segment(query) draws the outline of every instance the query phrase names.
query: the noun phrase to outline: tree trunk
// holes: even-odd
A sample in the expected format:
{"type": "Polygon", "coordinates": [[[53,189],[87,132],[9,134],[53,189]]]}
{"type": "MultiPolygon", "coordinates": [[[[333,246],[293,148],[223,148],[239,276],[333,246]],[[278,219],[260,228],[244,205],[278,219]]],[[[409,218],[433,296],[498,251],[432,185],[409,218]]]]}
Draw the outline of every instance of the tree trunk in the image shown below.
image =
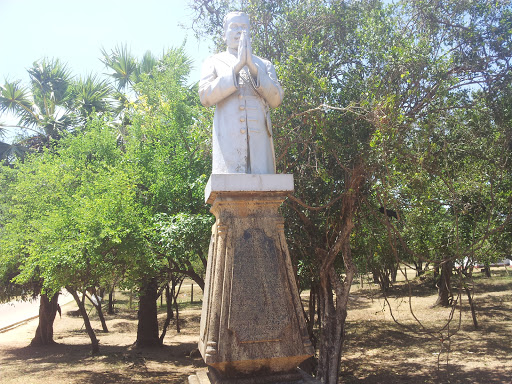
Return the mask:
{"type": "Polygon", "coordinates": [[[398,262],[397,264],[393,264],[391,271],[391,283],[396,283],[397,279],[398,267],[399,267],[398,262]]]}
{"type": "Polygon", "coordinates": [[[388,291],[391,284],[390,278],[390,272],[383,267],[374,267],[372,272],[373,276],[374,282],[379,285],[380,289],[384,292],[388,291]]]}
{"type": "Polygon", "coordinates": [[[194,268],[191,263],[187,261],[184,267],[176,264],[173,265],[172,271],[174,275],[177,275],[182,274],[187,276],[191,278],[194,282],[198,284],[202,291],[204,291],[204,278],[195,271],[194,268]]]}
{"type": "Polygon", "coordinates": [[[316,349],[316,344],[317,340],[313,332],[314,328],[316,311],[316,306],[317,288],[315,283],[311,281],[310,293],[309,297],[308,310],[308,316],[306,317],[308,334],[314,348],[316,349]]]}
{"type": "Polygon", "coordinates": [[[140,290],[139,300],[138,321],[137,338],[136,343],[137,347],[151,347],[160,345],[157,314],[157,304],[158,286],[156,278],[153,278],[144,283],[140,290]]]}
{"type": "Polygon", "coordinates": [[[107,312],[109,315],[113,315],[114,313],[114,297],[113,299],[114,291],[115,287],[113,286],[111,290],[109,291],[108,308],[107,312]]]}
{"type": "Polygon", "coordinates": [[[344,337],[343,333],[346,316],[346,310],[345,314],[338,318],[333,295],[333,289],[329,271],[321,271],[320,278],[322,286],[320,290],[319,299],[323,302],[322,323],[322,331],[319,346],[319,357],[317,378],[324,384],[335,384],[339,381],[337,379],[341,358],[341,349],[344,337]]]}
{"type": "Polygon", "coordinates": [[[439,274],[439,265],[436,264],[434,268],[433,279],[432,287],[435,288],[439,287],[438,286],[439,274]]]}
{"type": "MultiPolygon", "coordinates": [[[[83,300],[80,299],[76,290],[69,287],[65,288],[70,292],[78,306],[83,319],[85,327],[89,337],[90,337],[92,349],[92,353],[95,354],[99,352],[99,342],[91,325],[90,320],[88,315],[84,303],[83,305],[83,300]]],[[[82,295],[85,296],[85,291],[82,295]]]]}
{"type": "Polygon", "coordinates": [[[323,310],[323,303],[320,297],[320,290],[318,286],[317,288],[317,295],[316,293],[317,300],[316,298],[317,306],[317,312],[316,310],[317,316],[317,325],[320,331],[321,331],[321,322],[323,310]]]}
{"type": "Polygon", "coordinates": [[[352,175],[347,176],[346,185],[347,191],[343,194],[341,213],[337,235],[334,242],[330,247],[328,252],[322,251],[318,254],[321,258],[321,265],[319,270],[320,280],[319,300],[322,304],[321,321],[321,335],[319,345],[319,357],[317,378],[324,384],[338,384],[338,379],[343,345],[345,338],[345,326],[350,288],[356,272],[356,268],[353,262],[351,251],[350,238],[354,225],[353,219],[358,208],[358,199],[364,180],[362,168],[358,167],[353,169],[352,175]],[[335,267],[335,260],[341,252],[345,270],[345,277],[343,281],[337,273],[335,267]],[[334,298],[333,289],[335,293],[334,298]]]}
{"type": "Polygon", "coordinates": [[[476,315],[476,311],[472,294],[469,288],[470,287],[465,286],[464,288],[467,295],[473,320],[474,328],[476,331],[478,328],[478,323],[476,315]]]}
{"type": "Polygon", "coordinates": [[[380,285],[379,273],[377,269],[376,268],[372,268],[372,276],[374,284],[381,286],[380,285]]]}
{"type": "Polygon", "coordinates": [[[101,299],[95,294],[94,293],[92,297],[86,296],[93,305],[96,310],[101,323],[103,332],[107,333],[109,332],[107,326],[106,321],[103,314],[102,307],[101,299]]]}
{"type": "Polygon", "coordinates": [[[452,271],[452,262],[447,260],[442,263],[441,267],[441,271],[438,286],[438,298],[434,306],[440,306],[447,307],[452,304],[451,279],[452,271]]]}
{"type": "Polygon", "coordinates": [[[163,326],[162,333],[160,336],[160,344],[163,345],[163,342],[169,325],[171,320],[174,316],[172,308],[172,298],[169,287],[169,283],[167,283],[165,287],[166,307],[167,313],[165,322],[163,326]]]}
{"type": "Polygon", "coordinates": [[[184,279],[178,279],[174,278],[172,279],[172,283],[171,296],[172,296],[175,308],[176,316],[176,328],[177,334],[181,332],[179,321],[179,307],[177,299],[180,291],[183,280],[184,279]]]}
{"type": "Polygon", "coordinates": [[[30,345],[34,346],[39,345],[49,345],[56,344],[53,338],[53,326],[57,311],[59,310],[58,302],[59,292],[55,293],[50,300],[46,294],[40,294],[39,321],[34,338],[32,340],[30,345]]]}
{"type": "Polygon", "coordinates": [[[415,266],[416,276],[417,277],[422,276],[424,273],[423,267],[423,263],[420,259],[419,261],[416,262],[416,261],[413,262],[415,266]]]}
{"type": "Polygon", "coordinates": [[[332,264],[329,270],[323,268],[320,272],[320,279],[321,285],[319,293],[319,299],[322,303],[322,328],[319,346],[319,358],[317,378],[324,384],[337,384],[341,362],[342,350],[345,338],[345,326],[347,314],[348,296],[355,273],[355,267],[352,262],[349,237],[343,247],[346,277],[342,282],[332,264]]]}
{"type": "Polygon", "coordinates": [[[205,283],[203,277],[195,272],[192,267],[190,267],[187,272],[186,275],[191,278],[194,282],[196,282],[202,291],[204,291],[204,287],[205,283]]]}

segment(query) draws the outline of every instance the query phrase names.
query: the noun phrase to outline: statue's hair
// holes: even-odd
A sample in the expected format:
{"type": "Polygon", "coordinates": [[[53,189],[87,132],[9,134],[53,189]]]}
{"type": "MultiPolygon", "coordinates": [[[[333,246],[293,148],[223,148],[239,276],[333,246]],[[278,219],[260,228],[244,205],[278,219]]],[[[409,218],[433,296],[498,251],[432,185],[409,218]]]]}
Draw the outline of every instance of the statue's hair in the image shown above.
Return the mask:
{"type": "Polygon", "coordinates": [[[244,12],[237,11],[233,11],[226,14],[223,20],[223,24],[224,32],[225,34],[228,25],[227,24],[229,18],[236,16],[245,16],[249,21],[249,16],[244,12]]]}

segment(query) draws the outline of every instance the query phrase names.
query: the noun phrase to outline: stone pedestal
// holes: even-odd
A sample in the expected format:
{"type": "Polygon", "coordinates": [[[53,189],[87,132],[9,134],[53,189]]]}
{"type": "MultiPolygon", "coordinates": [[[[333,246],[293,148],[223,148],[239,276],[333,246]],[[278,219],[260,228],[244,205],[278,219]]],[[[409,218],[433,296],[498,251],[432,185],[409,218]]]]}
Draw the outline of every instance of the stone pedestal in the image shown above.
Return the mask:
{"type": "Polygon", "coordinates": [[[316,380],[299,369],[288,375],[270,375],[262,377],[255,376],[243,378],[221,379],[214,373],[213,374],[211,366],[209,371],[201,371],[188,377],[188,384],[213,384],[211,383],[220,384],[264,384],[268,383],[277,384],[320,384],[320,381],[316,380]]]}
{"type": "Polygon", "coordinates": [[[284,221],[278,210],[288,193],[293,191],[293,175],[226,174],[218,175],[212,174],[206,190],[206,201],[212,205],[211,211],[217,218],[213,227],[209,253],[201,320],[199,349],[209,369],[208,374],[203,372],[189,378],[189,383],[245,383],[249,384],[270,383],[296,383],[305,382],[306,376],[296,368],[303,361],[311,356],[314,352],[308,336],[294,275],[284,235],[284,221]]]}

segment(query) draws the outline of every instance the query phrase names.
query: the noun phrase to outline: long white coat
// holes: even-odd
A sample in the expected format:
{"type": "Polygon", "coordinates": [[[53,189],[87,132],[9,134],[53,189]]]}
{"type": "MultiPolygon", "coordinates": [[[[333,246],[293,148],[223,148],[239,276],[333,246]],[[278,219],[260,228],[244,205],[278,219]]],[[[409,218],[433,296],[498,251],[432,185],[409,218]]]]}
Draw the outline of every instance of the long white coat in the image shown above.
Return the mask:
{"type": "Polygon", "coordinates": [[[268,174],[275,173],[275,159],[273,146],[269,107],[275,108],[282,102],[283,92],[276,75],[274,66],[267,60],[254,56],[254,63],[258,68],[258,75],[252,85],[248,82],[249,76],[236,76],[232,69],[236,61],[236,57],[228,52],[224,52],[212,56],[204,62],[199,85],[199,95],[202,104],[207,107],[216,105],[213,127],[212,140],[212,173],[245,173],[268,174]]]}

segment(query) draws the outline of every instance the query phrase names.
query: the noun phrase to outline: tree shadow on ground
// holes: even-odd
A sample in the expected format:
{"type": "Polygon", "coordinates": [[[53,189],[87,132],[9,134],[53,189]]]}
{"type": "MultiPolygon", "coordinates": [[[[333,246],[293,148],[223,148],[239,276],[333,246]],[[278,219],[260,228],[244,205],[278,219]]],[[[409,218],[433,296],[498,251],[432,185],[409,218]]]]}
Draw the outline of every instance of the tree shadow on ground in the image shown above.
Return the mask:
{"type": "MultiPolygon", "coordinates": [[[[83,371],[76,373],[81,376],[76,382],[82,384],[96,384],[113,383],[120,384],[143,383],[155,383],[162,384],[166,383],[173,384],[181,384],[185,383],[188,376],[188,374],[178,374],[171,372],[149,372],[145,374],[126,375],[113,373],[97,372],[83,371]]],[[[73,377],[76,377],[75,373],[73,377]]]]}
{"type": "Polygon", "coordinates": [[[364,350],[378,349],[388,345],[396,345],[398,339],[400,348],[407,349],[408,358],[421,357],[424,353],[424,346],[432,341],[431,337],[419,334],[413,334],[407,331],[402,327],[394,323],[383,323],[376,327],[375,322],[369,321],[358,321],[356,322],[347,322],[346,330],[347,338],[347,349],[364,346],[364,350]]]}
{"type": "MultiPolygon", "coordinates": [[[[455,384],[470,383],[512,383],[512,374],[503,366],[494,364],[489,366],[480,359],[484,356],[493,356],[493,360],[507,362],[512,354],[512,344],[507,340],[510,333],[510,319],[512,312],[512,297],[508,295],[489,295],[477,297],[477,317],[480,313],[479,329],[475,331],[469,318],[462,322],[461,332],[457,332],[449,340],[439,341],[435,333],[430,336],[421,332],[421,328],[414,324],[410,329],[389,321],[378,321],[362,319],[348,321],[346,329],[347,338],[345,348],[347,352],[342,361],[341,383],[451,383],[455,384]],[[441,356],[441,365],[437,370],[437,356],[441,356]],[[452,351],[447,354],[448,348],[452,351]]],[[[433,316],[422,324],[428,327],[437,329],[436,320],[433,316]]],[[[452,332],[459,326],[458,320],[454,319],[451,326],[452,332]]],[[[447,337],[445,328],[443,337],[447,337]]]]}
{"type": "Polygon", "coordinates": [[[437,293],[430,278],[422,279],[414,279],[407,282],[401,282],[395,283],[388,288],[386,292],[384,292],[379,288],[364,288],[359,290],[358,294],[366,296],[367,298],[380,299],[386,296],[389,298],[400,298],[412,296],[415,297],[426,297],[434,295],[437,293]]]}
{"type": "Polygon", "coordinates": [[[488,293],[499,292],[512,291],[512,280],[509,282],[498,285],[493,282],[493,280],[489,279],[489,281],[483,280],[484,279],[480,279],[475,283],[478,292],[483,292],[488,293]]]}
{"type": "Polygon", "coordinates": [[[371,300],[368,300],[368,297],[357,292],[358,293],[353,293],[349,294],[349,310],[360,310],[367,309],[373,306],[371,300]]]}
{"type": "MultiPolygon", "coordinates": [[[[386,292],[382,292],[382,290],[377,287],[359,289],[358,294],[364,295],[370,298],[381,298],[385,295],[389,298],[398,298],[411,296],[416,297],[427,297],[437,294],[437,289],[434,283],[434,278],[432,274],[428,274],[420,277],[394,283],[390,286],[386,292]]],[[[512,275],[497,275],[489,278],[479,274],[465,280],[474,283],[476,293],[485,293],[489,294],[508,291],[512,291],[512,275]]],[[[454,292],[457,290],[457,283],[454,279],[453,285],[454,292]]],[[[452,278],[456,279],[456,274],[452,278]]]]}
{"type": "Polygon", "coordinates": [[[88,383],[96,384],[97,383],[110,383],[123,384],[134,383],[133,377],[128,377],[120,373],[110,372],[94,372],[83,370],[73,372],[73,377],[75,378],[78,376],[79,383],[87,384],[88,383]]]}
{"type": "Polygon", "coordinates": [[[347,384],[353,384],[357,383],[366,384],[400,383],[409,384],[437,383],[450,384],[484,383],[489,384],[502,384],[511,382],[511,375],[504,370],[501,372],[482,368],[464,369],[460,366],[454,365],[443,366],[439,369],[429,369],[423,365],[419,364],[403,363],[398,369],[395,367],[388,368],[380,364],[366,364],[363,375],[355,372],[362,372],[359,366],[350,364],[343,367],[340,376],[340,382],[347,384]]]}
{"type": "Polygon", "coordinates": [[[187,375],[166,370],[166,366],[183,367],[189,367],[192,371],[205,367],[202,359],[189,357],[189,353],[197,347],[197,343],[181,343],[174,345],[165,345],[161,347],[149,348],[135,348],[131,345],[125,346],[118,346],[100,345],[100,353],[91,356],[89,344],[75,344],[71,345],[57,344],[51,346],[37,347],[28,346],[20,348],[4,349],[2,361],[7,364],[11,363],[24,364],[26,374],[43,370],[51,370],[52,366],[65,364],[70,372],[80,376],[80,382],[87,383],[134,383],[141,382],[162,383],[183,382],[187,375]],[[88,370],[87,367],[96,365],[100,363],[105,369],[97,370],[88,370]],[[132,373],[128,376],[124,373],[115,373],[115,371],[132,373]]]}

